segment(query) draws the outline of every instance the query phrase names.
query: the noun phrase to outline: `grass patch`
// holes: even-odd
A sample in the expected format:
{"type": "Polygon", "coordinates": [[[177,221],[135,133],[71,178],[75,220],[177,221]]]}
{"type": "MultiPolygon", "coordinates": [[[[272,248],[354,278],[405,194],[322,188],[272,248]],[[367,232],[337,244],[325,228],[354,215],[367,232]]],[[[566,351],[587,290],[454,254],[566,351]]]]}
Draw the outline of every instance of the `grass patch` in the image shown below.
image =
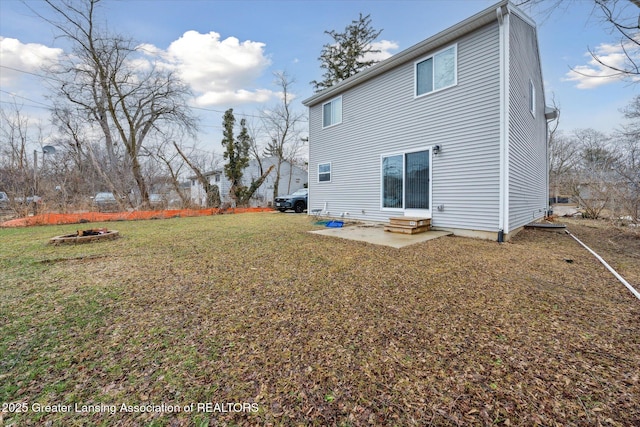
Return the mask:
{"type": "MultiPolygon", "coordinates": [[[[450,236],[399,250],[310,234],[314,220],[303,215],[261,213],[104,224],[120,231],[122,239],[91,244],[48,246],[49,237],[75,232],[77,225],[0,229],[2,278],[0,291],[0,402],[23,402],[29,405],[28,413],[2,413],[1,423],[20,425],[227,425],[351,425],[586,424],[633,425],[640,420],[640,353],[640,304],[615,279],[567,235],[525,230],[509,245],[450,236]],[[118,410],[87,413],[33,412],[32,405],[116,405],[118,410]],[[175,405],[180,411],[122,412],[120,405],[175,405]]],[[[614,252],[599,252],[605,259],[620,256],[624,266],[635,260],[618,247],[628,240],[617,238],[614,252]]]]}

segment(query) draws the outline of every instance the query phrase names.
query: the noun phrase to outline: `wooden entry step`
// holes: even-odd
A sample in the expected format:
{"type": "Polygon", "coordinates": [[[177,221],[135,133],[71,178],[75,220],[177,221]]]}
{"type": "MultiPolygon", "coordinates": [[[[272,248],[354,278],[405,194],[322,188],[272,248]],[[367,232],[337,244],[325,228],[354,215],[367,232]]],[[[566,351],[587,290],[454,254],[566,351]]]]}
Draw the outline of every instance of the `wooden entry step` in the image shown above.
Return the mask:
{"type": "Polygon", "coordinates": [[[429,218],[413,217],[393,217],[389,219],[390,223],[384,227],[384,231],[406,234],[414,234],[429,231],[431,221],[429,218]]]}
{"type": "Polygon", "coordinates": [[[396,233],[409,234],[415,234],[423,232],[429,231],[430,226],[415,227],[403,227],[388,225],[384,226],[384,231],[396,233]]]}
{"type": "Polygon", "coordinates": [[[426,225],[430,226],[431,219],[427,218],[417,217],[412,217],[405,216],[401,217],[393,217],[389,218],[390,225],[397,226],[422,227],[426,225]]]}

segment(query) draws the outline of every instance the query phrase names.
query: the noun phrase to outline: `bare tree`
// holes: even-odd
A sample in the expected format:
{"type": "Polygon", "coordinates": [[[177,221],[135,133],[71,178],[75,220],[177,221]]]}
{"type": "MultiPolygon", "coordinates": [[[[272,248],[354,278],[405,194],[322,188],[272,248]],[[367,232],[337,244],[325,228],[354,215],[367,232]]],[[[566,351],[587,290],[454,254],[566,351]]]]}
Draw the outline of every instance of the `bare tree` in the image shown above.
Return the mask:
{"type": "Polygon", "coordinates": [[[611,202],[611,190],[615,184],[615,175],[614,170],[616,155],[612,146],[610,137],[601,132],[591,129],[581,129],[575,131],[573,136],[578,147],[577,158],[578,163],[572,178],[572,194],[578,201],[584,211],[583,215],[588,218],[598,219],[603,211],[611,202]]]}
{"type": "Polygon", "coordinates": [[[110,163],[123,162],[126,169],[132,175],[143,206],[148,204],[149,200],[147,183],[144,178],[140,158],[145,141],[153,134],[162,132],[164,126],[178,127],[187,132],[194,132],[195,122],[187,105],[187,99],[190,95],[189,90],[173,72],[150,64],[148,68],[136,66],[133,61],[141,57],[140,48],[131,39],[98,28],[96,9],[101,0],[45,0],[55,14],[55,20],[40,16],[58,30],[62,36],[72,42],[73,52],[55,68],[51,70],[62,83],[56,87],[56,109],[65,109],[96,124],[102,134],[110,163]],[[125,155],[121,160],[116,157],[114,147],[122,144],[125,155]]]}
{"type": "Polygon", "coordinates": [[[589,49],[590,54],[598,63],[612,71],[611,76],[619,76],[627,78],[640,75],[640,68],[637,62],[640,60],[640,37],[639,39],[640,26],[639,1],[613,0],[593,0],[603,15],[604,20],[618,37],[618,42],[625,59],[621,65],[614,64],[600,57],[593,49],[589,49]]]}
{"type": "Polygon", "coordinates": [[[616,195],[622,206],[622,215],[631,217],[631,220],[636,223],[640,222],[640,96],[635,96],[627,108],[623,110],[624,116],[628,121],[616,135],[616,141],[620,155],[617,159],[616,166],[619,181],[615,188],[616,195]]]}
{"type": "Polygon", "coordinates": [[[574,171],[577,164],[578,145],[575,139],[557,130],[549,137],[549,175],[550,185],[552,189],[552,196],[557,200],[560,195],[565,194],[570,190],[570,178],[574,171]]]}
{"type": "Polygon", "coordinates": [[[245,124],[249,137],[249,156],[255,159],[258,166],[260,176],[264,173],[264,169],[262,161],[263,160],[264,148],[260,143],[261,136],[263,132],[263,130],[257,122],[252,120],[248,117],[245,124]]]}
{"type": "MultiPolygon", "coordinates": [[[[560,113],[557,117],[551,124],[549,131],[548,145],[549,161],[549,182],[553,198],[557,201],[561,193],[567,194],[570,189],[568,178],[570,177],[576,165],[576,156],[578,149],[575,139],[567,136],[559,130],[560,120],[560,113]]],[[[560,107],[556,104],[555,97],[552,97],[553,108],[560,112],[560,107]]]]}
{"type": "MultiPolygon", "coordinates": [[[[265,154],[275,157],[276,161],[275,166],[275,177],[273,193],[274,200],[279,196],[279,192],[281,180],[281,166],[286,161],[292,161],[298,152],[301,142],[299,126],[305,118],[304,114],[295,112],[292,107],[292,102],[294,97],[291,91],[291,87],[295,81],[285,71],[274,73],[276,83],[281,90],[280,95],[280,102],[272,107],[263,111],[263,125],[266,133],[270,141],[265,149],[265,154]]],[[[289,185],[292,173],[292,168],[290,168],[289,185]]]]}
{"type": "MultiPolygon", "coordinates": [[[[640,81],[637,77],[640,76],[640,39],[639,35],[640,29],[640,0],[593,0],[594,14],[600,18],[611,33],[616,37],[624,60],[620,63],[611,62],[591,47],[586,47],[594,60],[611,72],[607,77],[620,77],[628,80],[633,83],[640,81]]],[[[570,12],[572,1],[562,0],[522,0],[517,5],[526,5],[538,9],[543,16],[548,16],[560,9],[570,12]]],[[[591,77],[604,77],[589,75],[591,74],[573,69],[579,74],[591,77]]]]}
{"type": "Polygon", "coordinates": [[[167,135],[164,139],[160,141],[149,149],[151,157],[157,161],[160,166],[157,169],[164,172],[167,176],[171,187],[180,200],[180,206],[185,207],[190,206],[190,198],[182,189],[180,179],[182,171],[187,163],[182,157],[181,153],[174,148],[175,141],[171,135],[167,135]]]}
{"type": "Polygon", "coordinates": [[[75,109],[71,108],[55,108],[52,113],[52,122],[56,125],[58,130],[57,145],[64,154],[64,158],[72,160],[76,168],[68,169],[69,172],[73,171],[74,177],[65,177],[64,181],[70,186],[62,188],[70,203],[81,204],[82,198],[100,191],[107,190],[115,195],[121,209],[125,208],[126,195],[132,183],[130,177],[126,172],[120,145],[99,144],[99,139],[91,122],[84,119],[81,115],[71,112],[75,109]]]}
{"type": "Polygon", "coordinates": [[[54,177],[53,169],[48,163],[44,155],[43,149],[50,136],[43,131],[45,127],[42,122],[31,123],[28,117],[23,113],[21,104],[13,103],[9,109],[0,109],[0,189],[8,194],[11,207],[19,214],[26,215],[30,209],[40,209],[43,205],[40,201],[50,199],[53,188],[51,184],[54,177]]]}
{"type": "Polygon", "coordinates": [[[195,174],[196,178],[203,188],[206,196],[206,207],[220,207],[221,201],[219,187],[216,185],[211,183],[205,172],[203,172],[203,168],[199,167],[196,163],[189,158],[175,141],[173,141],[173,145],[180,156],[195,174]]]}
{"type": "Polygon", "coordinates": [[[4,167],[14,168],[20,170],[24,169],[29,166],[27,157],[28,153],[26,146],[27,140],[28,121],[27,117],[23,115],[21,106],[13,103],[11,112],[4,109],[0,109],[0,119],[2,126],[0,126],[0,148],[4,167]]]}
{"type": "Polygon", "coordinates": [[[3,191],[7,192],[13,209],[19,211],[22,206],[17,201],[24,202],[29,195],[34,195],[36,190],[36,170],[35,158],[30,156],[29,144],[34,145],[37,141],[32,141],[29,132],[29,120],[22,112],[22,106],[13,103],[11,110],[0,109],[0,185],[3,191]]]}

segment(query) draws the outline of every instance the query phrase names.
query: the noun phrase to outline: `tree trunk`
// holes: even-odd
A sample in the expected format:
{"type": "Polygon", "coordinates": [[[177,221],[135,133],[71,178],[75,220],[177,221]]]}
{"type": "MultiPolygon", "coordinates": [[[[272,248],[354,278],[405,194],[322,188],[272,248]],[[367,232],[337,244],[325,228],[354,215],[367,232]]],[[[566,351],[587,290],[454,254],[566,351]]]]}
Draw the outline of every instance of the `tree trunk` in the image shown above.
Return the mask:
{"type": "Polygon", "coordinates": [[[275,204],[275,200],[279,195],[280,172],[281,168],[282,160],[279,156],[277,159],[276,176],[274,181],[273,198],[275,204]]]}
{"type": "Polygon", "coordinates": [[[247,206],[251,198],[255,192],[262,184],[272,170],[274,169],[275,165],[271,165],[265,173],[263,173],[261,177],[257,181],[252,182],[251,186],[246,189],[242,191],[240,197],[237,197],[238,204],[241,206],[247,206]]]}
{"type": "Polygon", "coordinates": [[[220,207],[220,196],[219,189],[217,185],[211,185],[208,179],[204,175],[199,168],[194,165],[183,152],[174,140],[173,144],[177,151],[183,159],[196,175],[196,178],[203,188],[205,192],[206,196],[206,201],[207,207],[220,207]]]}

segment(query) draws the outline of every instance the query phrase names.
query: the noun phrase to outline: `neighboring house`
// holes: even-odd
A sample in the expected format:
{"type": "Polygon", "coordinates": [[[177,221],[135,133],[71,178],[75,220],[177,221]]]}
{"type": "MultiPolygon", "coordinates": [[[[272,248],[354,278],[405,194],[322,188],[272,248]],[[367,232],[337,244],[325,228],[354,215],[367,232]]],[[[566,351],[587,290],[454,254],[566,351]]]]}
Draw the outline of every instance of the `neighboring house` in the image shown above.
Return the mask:
{"type": "MultiPolygon", "coordinates": [[[[278,196],[286,195],[307,186],[308,180],[308,172],[300,167],[293,165],[288,161],[284,161],[280,168],[280,180],[278,192],[278,196]]],[[[260,207],[273,206],[273,193],[276,176],[277,158],[273,157],[261,158],[262,170],[266,171],[273,164],[274,168],[252,197],[250,203],[251,207],[260,207]]],[[[231,184],[224,174],[225,169],[221,168],[204,174],[208,178],[210,183],[218,186],[222,204],[233,203],[229,193],[231,184]]],[[[257,180],[262,174],[257,159],[252,159],[243,172],[242,185],[250,186],[252,181],[257,180]]],[[[205,205],[206,197],[203,187],[195,177],[191,175],[191,199],[194,204],[205,205]]]]}
{"type": "Polygon", "coordinates": [[[543,83],[535,23],[508,1],[503,1],[462,22],[303,101],[309,108],[309,191],[309,212],[319,210],[331,217],[341,216],[363,220],[386,221],[393,216],[418,216],[432,218],[432,228],[452,230],[456,234],[492,238],[508,238],[526,224],[544,216],[548,208],[547,120],[555,117],[556,111],[545,107],[543,83]]]}
{"type": "Polygon", "coordinates": [[[624,215],[632,214],[634,218],[638,216],[638,210],[637,206],[640,199],[640,182],[631,182],[614,169],[611,170],[577,174],[571,188],[572,197],[579,206],[588,209],[608,209],[607,214],[624,215]]]}

